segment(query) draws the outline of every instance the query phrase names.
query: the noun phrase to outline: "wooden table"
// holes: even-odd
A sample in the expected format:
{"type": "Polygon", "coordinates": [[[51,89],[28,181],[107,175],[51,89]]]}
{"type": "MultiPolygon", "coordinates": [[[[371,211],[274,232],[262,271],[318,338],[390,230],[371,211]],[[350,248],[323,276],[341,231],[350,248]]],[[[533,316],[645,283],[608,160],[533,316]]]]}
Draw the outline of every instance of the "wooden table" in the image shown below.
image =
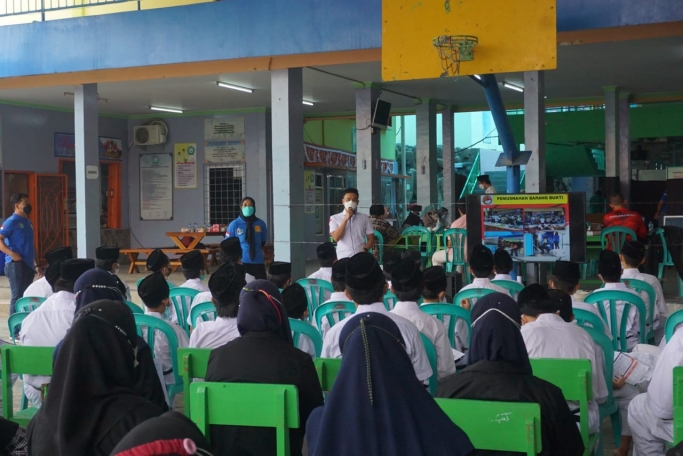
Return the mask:
{"type": "MultiPolygon", "coordinates": [[[[198,250],[202,254],[204,261],[204,265],[202,269],[208,274],[210,274],[209,267],[208,255],[216,256],[217,249],[161,249],[164,253],[173,257],[174,258],[170,258],[170,265],[173,273],[181,267],[181,263],[179,257],[194,250],[198,250]]],[[[129,274],[140,273],[139,266],[146,267],[146,259],[139,259],[140,254],[144,254],[147,258],[154,249],[150,248],[139,248],[137,249],[122,249],[119,253],[127,255],[130,261],[129,274]]]]}
{"type": "Polygon", "coordinates": [[[195,249],[205,236],[218,236],[225,237],[225,232],[208,232],[166,232],[165,235],[170,238],[179,249],[195,249]],[[189,237],[193,239],[188,246],[184,245],[182,239],[186,237],[189,237]]]}

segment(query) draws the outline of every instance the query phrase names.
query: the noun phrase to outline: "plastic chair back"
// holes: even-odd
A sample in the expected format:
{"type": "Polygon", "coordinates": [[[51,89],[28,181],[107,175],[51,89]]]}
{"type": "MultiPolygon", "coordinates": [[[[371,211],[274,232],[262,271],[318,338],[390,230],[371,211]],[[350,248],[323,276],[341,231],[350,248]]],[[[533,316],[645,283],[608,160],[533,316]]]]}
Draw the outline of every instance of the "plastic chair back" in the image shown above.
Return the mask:
{"type": "Polygon", "coordinates": [[[4,418],[19,424],[20,426],[25,427],[39,409],[33,407],[20,411],[15,414],[13,409],[12,374],[21,374],[51,376],[53,371],[53,363],[54,347],[43,347],[3,345],[1,349],[2,357],[1,363],[2,367],[2,397],[6,399],[2,401],[2,408],[4,418]]]}
{"type": "Polygon", "coordinates": [[[432,232],[427,229],[427,228],[419,226],[411,226],[403,230],[402,235],[405,245],[406,250],[414,248],[420,252],[422,259],[422,268],[424,269],[430,261],[435,249],[435,243],[433,239],[432,232]],[[411,240],[416,238],[418,240],[417,244],[412,244],[411,240]]]}
{"type": "Polygon", "coordinates": [[[518,294],[524,289],[524,285],[519,283],[515,281],[507,280],[502,280],[492,280],[491,283],[506,289],[514,299],[517,299],[518,294]]]}
{"type": "Polygon", "coordinates": [[[628,351],[627,346],[626,333],[628,321],[628,316],[631,305],[635,306],[638,312],[639,326],[639,330],[640,334],[639,339],[640,343],[647,343],[646,320],[647,309],[644,302],[640,296],[627,291],[617,290],[598,290],[588,295],[584,300],[585,303],[597,305],[601,315],[608,324],[613,338],[612,342],[615,350],[626,352],[628,351]],[[621,301],[624,303],[621,317],[621,321],[617,321],[617,301],[621,301]],[[604,304],[605,300],[609,302],[609,316],[604,304]]]}
{"type": "Polygon", "coordinates": [[[322,337],[318,329],[307,322],[301,320],[289,318],[289,322],[293,335],[293,345],[297,348],[301,349],[300,344],[302,335],[304,335],[312,341],[314,348],[316,358],[320,356],[322,349],[323,342],[322,337]]]}
{"type": "Polygon", "coordinates": [[[316,308],[314,314],[314,320],[317,328],[322,334],[322,325],[323,319],[326,319],[330,328],[340,321],[356,312],[356,307],[354,303],[349,301],[332,301],[323,304],[316,308]],[[334,316],[338,316],[336,322],[334,316]]]}
{"type": "Polygon", "coordinates": [[[136,304],[130,301],[125,301],[125,304],[130,308],[134,315],[135,314],[144,314],[144,312],[142,308],[136,304]]]}
{"type": "Polygon", "coordinates": [[[609,249],[619,254],[621,253],[621,249],[624,243],[627,239],[627,237],[633,240],[637,240],[636,234],[632,229],[622,226],[614,226],[612,227],[604,228],[601,232],[601,245],[603,250],[610,248],[609,249]]]}
{"type": "Polygon", "coordinates": [[[379,259],[378,261],[379,265],[383,265],[384,247],[384,240],[383,236],[378,230],[374,230],[374,235],[376,244],[378,248],[379,259]]]}
{"type": "Polygon", "coordinates": [[[654,312],[656,305],[656,293],[652,285],[644,281],[636,279],[623,279],[622,277],[621,282],[626,284],[627,287],[642,295],[643,291],[648,296],[649,306],[647,309],[646,317],[647,339],[649,341],[654,341],[654,331],[653,326],[654,312]]]}
{"type": "Polygon", "coordinates": [[[181,368],[183,383],[183,390],[184,412],[185,416],[190,416],[191,410],[190,402],[191,404],[190,386],[194,378],[198,378],[205,379],[207,370],[209,357],[211,353],[212,349],[194,348],[178,348],[178,362],[181,368]]]}
{"type": "MultiPolygon", "coordinates": [[[[471,300],[475,300],[480,298],[488,294],[496,292],[495,290],[483,288],[469,288],[471,289],[462,290],[456,294],[453,299],[453,303],[457,306],[461,306],[461,301],[465,299],[471,300]]],[[[471,302],[473,306],[477,302],[471,302]]]]}
{"type": "Polygon", "coordinates": [[[459,318],[464,321],[468,330],[468,347],[469,345],[469,341],[471,324],[470,311],[458,306],[450,304],[426,304],[419,307],[421,310],[430,315],[434,316],[443,323],[446,315],[450,316],[447,325],[447,331],[451,348],[455,348],[455,334],[456,322],[459,318]]]}
{"type": "Polygon", "coordinates": [[[573,312],[575,320],[579,326],[593,328],[604,333],[605,331],[604,325],[602,320],[595,314],[589,311],[583,309],[573,308],[573,312]]]}
{"type": "Polygon", "coordinates": [[[198,382],[191,384],[190,393],[192,397],[191,418],[208,440],[210,436],[210,425],[218,425],[263,427],[276,428],[276,440],[277,456],[286,456],[290,455],[289,436],[289,428],[299,428],[298,391],[294,385],[282,385],[239,383],[221,383],[198,382]]]}
{"type": "Polygon", "coordinates": [[[683,440],[683,366],[676,366],[673,371],[673,381],[674,401],[673,405],[674,409],[674,446],[683,440]]]}
{"type": "Polygon", "coordinates": [[[396,302],[398,302],[397,295],[393,294],[389,289],[384,296],[383,301],[384,305],[387,310],[387,311],[391,311],[395,306],[396,302]]]}
{"type": "Polygon", "coordinates": [[[189,338],[189,326],[187,322],[192,302],[194,298],[200,292],[197,290],[185,287],[176,287],[170,290],[169,297],[174,308],[177,318],[177,324],[185,330],[189,338]]]}
{"type": "Polygon", "coordinates": [[[438,399],[434,399],[448,417],[467,434],[475,449],[521,453],[531,456],[538,454],[542,449],[541,426],[541,413],[539,404],[533,403],[480,401],[476,400],[452,399],[438,399]]]}
{"type": "Polygon", "coordinates": [[[342,360],[341,358],[315,358],[314,363],[323,392],[329,392],[332,388],[340,369],[342,360]]]}
{"type": "Polygon", "coordinates": [[[429,391],[433,398],[436,394],[436,392],[438,385],[438,374],[437,357],[436,350],[433,344],[429,338],[422,333],[420,333],[431,368],[433,372],[432,376],[429,379],[429,391]]]}
{"type": "Polygon", "coordinates": [[[17,300],[15,306],[17,312],[30,312],[38,308],[46,299],[45,297],[22,297],[17,300]]]}
{"type": "Polygon", "coordinates": [[[658,264],[658,273],[657,277],[661,280],[663,278],[664,268],[668,266],[674,266],[671,254],[668,248],[663,228],[657,228],[654,232],[655,235],[659,237],[662,245],[663,251],[663,261],[658,264]]]}
{"type": "Polygon", "coordinates": [[[465,243],[467,235],[467,230],[463,228],[450,228],[444,231],[444,249],[446,249],[446,262],[445,266],[446,272],[451,272],[454,270],[454,266],[461,266],[466,267],[465,252],[465,243]],[[449,259],[448,244],[449,240],[452,249],[452,253],[449,259]]]}
{"type": "Polygon", "coordinates": [[[312,319],[316,308],[327,300],[329,295],[335,291],[331,283],[322,279],[318,279],[304,278],[306,279],[301,279],[296,282],[305,288],[308,303],[309,319],[312,319]]]}
{"type": "Polygon", "coordinates": [[[23,321],[31,312],[17,312],[9,316],[8,321],[8,325],[9,333],[10,337],[14,337],[15,329],[18,331],[21,329],[21,325],[23,321]]]}
{"type": "Polygon", "coordinates": [[[201,322],[197,320],[201,319],[201,321],[209,321],[217,319],[217,312],[216,308],[212,302],[204,302],[196,305],[191,308],[190,313],[190,320],[192,323],[192,327],[196,328],[199,322],[201,322]]]}
{"type": "MultiPolygon", "coordinates": [[[[683,323],[683,309],[681,309],[669,315],[666,321],[665,326],[665,338],[668,343],[674,333],[676,328],[679,324],[683,323]]],[[[11,330],[9,334],[12,334],[11,330]]]]}

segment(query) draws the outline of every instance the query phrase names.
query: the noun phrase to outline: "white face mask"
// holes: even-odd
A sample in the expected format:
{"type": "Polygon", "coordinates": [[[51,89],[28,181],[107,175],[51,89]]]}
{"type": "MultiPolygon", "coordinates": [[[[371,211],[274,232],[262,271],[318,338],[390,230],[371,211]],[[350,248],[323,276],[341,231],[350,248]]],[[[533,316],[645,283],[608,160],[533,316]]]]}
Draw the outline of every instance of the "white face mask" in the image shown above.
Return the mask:
{"type": "Polygon", "coordinates": [[[120,267],[115,267],[112,272],[113,272],[114,275],[117,275],[119,273],[120,269],[120,267]]]}
{"type": "Polygon", "coordinates": [[[350,208],[354,210],[354,211],[357,209],[358,203],[357,203],[353,201],[348,201],[344,203],[344,206],[346,209],[350,208]]]}
{"type": "Polygon", "coordinates": [[[478,187],[483,190],[484,189],[485,189],[484,185],[483,184],[479,184],[478,187]]]}

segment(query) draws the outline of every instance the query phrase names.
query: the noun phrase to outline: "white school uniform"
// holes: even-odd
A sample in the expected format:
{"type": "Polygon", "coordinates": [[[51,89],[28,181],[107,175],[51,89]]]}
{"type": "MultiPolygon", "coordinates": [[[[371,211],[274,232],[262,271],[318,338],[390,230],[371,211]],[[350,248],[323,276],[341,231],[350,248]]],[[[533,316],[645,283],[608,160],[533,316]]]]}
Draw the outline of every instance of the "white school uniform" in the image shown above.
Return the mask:
{"type": "MultiPolygon", "coordinates": [[[[640,330],[639,326],[638,311],[636,307],[631,305],[629,309],[626,331],[627,344],[627,348],[630,352],[638,343],[640,330]]],[[[624,283],[619,282],[617,283],[605,283],[603,288],[595,290],[591,295],[611,290],[626,291],[640,297],[640,295],[633,290],[627,287],[624,283]]],[[[616,316],[617,320],[615,324],[620,325],[622,317],[624,307],[626,303],[623,301],[617,301],[616,316]]],[[[607,316],[610,312],[609,302],[604,300],[604,306],[607,316]]],[[[617,326],[617,333],[618,335],[620,326],[617,326]]]]}
{"type": "Polygon", "coordinates": [[[220,317],[213,321],[206,321],[198,324],[191,334],[189,341],[189,348],[217,348],[227,343],[240,336],[237,326],[236,318],[224,318],[220,317]]]}
{"type": "MultiPolygon", "coordinates": [[[[579,309],[587,311],[592,313],[598,317],[603,324],[604,331],[611,341],[612,337],[609,327],[605,321],[602,317],[596,305],[588,304],[584,302],[576,300],[575,295],[571,295],[572,303],[572,307],[575,309],[579,309]]],[[[576,319],[574,322],[576,323],[576,319]]]]}
{"type": "MultiPolygon", "coordinates": [[[[75,311],[75,295],[67,291],[59,291],[48,298],[42,305],[32,312],[23,320],[20,335],[21,344],[27,346],[44,346],[55,347],[64,337],[72,324],[75,311]]],[[[23,375],[25,394],[33,404],[38,406],[41,402],[40,395],[41,384],[50,382],[50,376],[35,376],[23,375]]]]}
{"type": "Polygon", "coordinates": [[[52,287],[47,281],[46,277],[42,277],[34,282],[26,288],[23,297],[41,297],[48,298],[54,294],[52,287]]]}
{"type": "MultiPolygon", "coordinates": [[[[315,351],[315,347],[311,339],[305,334],[301,334],[299,341],[299,345],[297,348],[302,351],[308,354],[314,359],[316,354],[315,351]]],[[[304,320],[304,323],[314,326],[310,323],[304,320]]]]}
{"type": "Polygon", "coordinates": [[[196,278],[192,279],[188,279],[188,280],[179,286],[182,288],[188,288],[196,290],[200,292],[207,292],[209,291],[208,287],[204,284],[202,282],[200,278],[196,278]]]}
{"type": "MultiPolygon", "coordinates": [[[[177,356],[176,353],[171,354],[169,344],[165,335],[160,331],[155,331],[154,346],[154,355],[155,359],[160,361],[164,375],[164,380],[166,384],[174,384],[175,380],[173,374],[171,356],[177,356]]],[[[185,348],[189,346],[189,341],[185,332],[181,327],[174,323],[164,320],[162,314],[156,312],[152,312],[146,309],[145,314],[162,320],[169,324],[176,335],[178,340],[178,348],[185,348]]],[[[146,339],[148,328],[144,327],[142,337],[146,339]]]]}
{"type": "Polygon", "coordinates": [[[321,267],[316,271],[312,274],[308,276],[308,278],[313,279],[319,279],[331,282],[332,268],[330,267],[321,267]]]}
{"type": "MultiPolygon", "coordinates": [[[[468,347],[468,343],[469,331],[464,321],[459,319],[456,323],[455,330],[455,349],[464,352],[468,347]]],[[[464,286],[460,291],[477,288],[489,289],[511,296],[508,290],[492,283],[488,278],[473,278],[472,284],[464,286]]],[[[449,322],[449,319],[444,318],[444,323],[446,326],[449,322]]],[[[476,301],[471,303],[471,311],[476,304],[476,301]]]]}
{"type": "MultiPolygon", "coordinates": [[[[388,312],[382,303],[377,302],[369,305],[362,305],[358,306],[355,315],[363,314],[371,312],[383,314],[392,319],[397,326],[403,337],[405,343],[406,351],[413,365],[418,380],[424,381],[430,378],[433,372],[429,363],[426,352],[417,327],[412,323],[399,315],[388,312]]],[[[324,339],[321,358],[339,358],[342,356],[340,348],[339,339],[340,334],[345,324],[354,317],[349,316],[329,329],[324,339]]]]}
{"type": "Polygon", "coordinates": [[[510,294],[507,289],[501,287],[493,283],[487,278],[473,278],[472,284],[467,285],[463,287],[460,291],[476,288],[482,288],[494,290],[494,291],[503,293],[509,296],[510,294]]]}
{"type": "Polygon", "coordinates": [[[683,329],[678,328],[664,348],[656,363],[647,393],[640,394],[630,402],[628,421],[632,431],[634,446],[634,453],[639,456],[662,455],[666,453],[666,442],[673,442],[673,367],[683,366],[683,329]]]}
{"type": "Polygon", "coordinates": [[[404,302],[398,301],[391,312],[400,316],[413,323],[421,333],[425,335],[434,345],[437,357],[438,380],[456,372],[453,354],[444,324],[436,318],[420,310],[419,305],[415,302],[404,302]]]}
{"type": "MultiPolygon", "coordinates": [[[[604,369],[605,364],[604,353],[600,347],[596,345],[590,335],[584,330],[575,325],[566,322],[559,316],[555,314],[540,314],[536,320],[522,326],[521,331],[530,358],[577,358],[590,360],[592,369],[593,399],[589,401],[589,428],[591,433],[598,432],[600,422],[598,404],[606,399],[609,393],[606,385],[604,369]]],[[[578,409],[578,402],[569,402],[570,410],[578,409]]]]}
{"type": "MultiPolygon", "coordinates": [[[[353,302],[348,299],[345,292],[333,292],[330,297],[327,301],[323,302],[323,304],[336,301],[353,302]]],[[[321,334],[324,340],[327,331],[331,328],[327,318],[323,318],[321,325],[321,334]]],[[[338,323],[339,319],[338,315],[336,313],[331,316],[335,322],[335,324],[338,323]]]]}
{"type": "MultiPolygon", "coordinates": [[[[366,214],[356,213],[347,221],[345,228],[344,233],[337,243],[336,251],[338,260],[349,257],[363,251],[366,244],[366,236],[374,233],[374,229],[371,220],[366,214]]],[[[345,211],[331,216],[329,223],[329,233],[335,232],[342,224],[346,215],[345,211]]]]}
{"type": "MultiPolygon", "coordinates": [[[[626,279],[630,278],[643,281],[652,286],[655,292],[655,308],[653,314],[653,320],[652,325],[655,335],[655,344],[659,344],[664,335],[665,329],[665,322],[669,312],[666,303],[662,287],[657,277],[649,274],[642,273],[636,268],[628,268],[623,270],[621,278],[626,279]]],[[[646,293],[642,293],[646,299],[646,303],[649,312],[649,297],[646,293]]]]}
{"type": "Polygon", "coordinates": [[[495,274],[493,281],[494,280],[506,280],[514,282],[517,282],[508,274],[495,274]]]}

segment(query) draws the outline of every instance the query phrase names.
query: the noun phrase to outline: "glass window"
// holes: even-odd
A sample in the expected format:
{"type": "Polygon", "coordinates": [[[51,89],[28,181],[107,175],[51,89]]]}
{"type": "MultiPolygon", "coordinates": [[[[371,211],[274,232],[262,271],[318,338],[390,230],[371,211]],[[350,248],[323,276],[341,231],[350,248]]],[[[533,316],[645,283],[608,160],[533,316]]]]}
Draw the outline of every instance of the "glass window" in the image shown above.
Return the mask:
{"type": "Polygon", "coordinates": [[[244,165],[234,165],[230,166],[216,165],[205,166],[205,222],[211,225],[215,224],[226,225],[238,217],[240,213],[240,203],[243,197],[245,189],[244,184],[245,169],[244,165]]]}

